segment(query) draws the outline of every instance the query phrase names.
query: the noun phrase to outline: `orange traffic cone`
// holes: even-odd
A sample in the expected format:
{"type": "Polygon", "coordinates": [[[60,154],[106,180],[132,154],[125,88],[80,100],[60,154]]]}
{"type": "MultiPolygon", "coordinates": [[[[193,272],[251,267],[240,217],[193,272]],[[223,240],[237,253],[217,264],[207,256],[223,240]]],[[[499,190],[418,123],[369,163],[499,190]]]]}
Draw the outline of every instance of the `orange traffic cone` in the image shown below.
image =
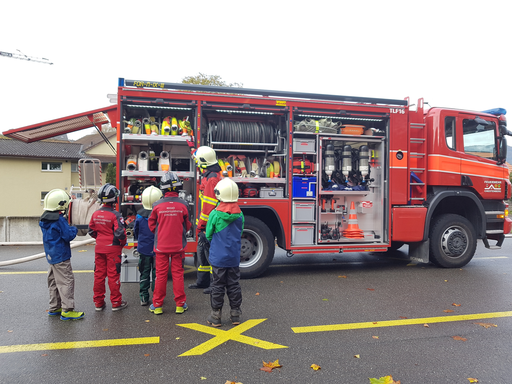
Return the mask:
{"type": "Polygon", "coordinates": [[[348,226],[346,230],[343,231],[343,237],[350,238],[364,238],[364,234],[362,230],[359,229],[357,221],[357,216],[355,210],[355,205],[353,201],[352,200],[349,212],[348,226]]]}

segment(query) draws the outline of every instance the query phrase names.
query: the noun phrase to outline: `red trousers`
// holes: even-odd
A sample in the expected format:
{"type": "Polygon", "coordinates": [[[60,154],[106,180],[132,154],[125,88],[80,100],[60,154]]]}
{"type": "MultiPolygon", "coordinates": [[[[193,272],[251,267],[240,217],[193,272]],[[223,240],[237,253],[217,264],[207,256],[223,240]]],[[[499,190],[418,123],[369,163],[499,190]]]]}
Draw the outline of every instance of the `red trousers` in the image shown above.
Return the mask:
{"type": "Polygon", "coordinates": [[[121,251],[117,251],[114,253],[95,253],[94,283],[93,288],[94,294],[93,299],[96,307],[102,307],[105,303],[105,296],[106,290],[105,281],[108,276],[108,284],[110,291],[110,300],[113,307],[121,306],[122,296],[120,289],[120,285],[121,251]]]}
{"type": "Polygon", "coordinates": [[[162,307],[166,295],[167,287],[167,279],[169,268],[169,260],[170,258],[172,281],[173,279],[173,290],[176,306],[182,306],[186,301],[186,295],[184,289],[184,273],[183,264],[184,252],[167,254],[163,253],[156,253],[155,258],[156,277],[153,295],[153,303],[154,307],[162,307]]]}

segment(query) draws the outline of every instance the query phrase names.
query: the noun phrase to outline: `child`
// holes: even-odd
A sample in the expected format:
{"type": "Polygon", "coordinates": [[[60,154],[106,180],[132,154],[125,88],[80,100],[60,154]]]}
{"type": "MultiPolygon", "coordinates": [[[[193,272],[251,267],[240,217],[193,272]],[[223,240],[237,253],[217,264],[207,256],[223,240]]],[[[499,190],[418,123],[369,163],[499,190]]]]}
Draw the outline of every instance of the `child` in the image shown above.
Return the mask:
{"type": "Polygon", "coordinates": [[[181,314],[188,309],[184,287],[184,271],[183,266],[184,250],[187,244],[186,234],[191,228],[188,212],[188,202],[178,197],[178,192],[182,187],[182,183],[175,172],[167,172],[162,177],[160,183],[160,189],[165,193],[164,197],[153,204],[153,208],[148,221],[149,228],[155,234],[154,249],[155,253],[156,275],[155,287],[153,295],[153,302],[148,310],[158,316],[163,313],[162,307],[166,295],[167,281],[169,266],[169,257],[171,261],[171,271],[173,283],[173,290],[177,314],[181,314]]]}
{"type": "Polygon", "coordinates": [[[110,291],[110,300],[112,304],[112,311],[118,311],[126,308],[127,302],[122,300],[122,295],[120,291],[120,284],[121,258],[122,250],[126,242],[126,234],[124,221],[120,213],[114,210],[114,206],[117,202],[119,194],[118,189],[111,184],[107,183],[100,188],[98,192],[98,200],[103,203],[101,208],[93,213],[89,225],[89,235],[96,239],[93,296],[96,311],[103,311],[105,307],[105,281],[108,275],[108,283],[110,291]]]}
{"type": "Polygon", "coordinates": [[[242,301],[241,287],[239,283],[240,275],[239,266],[240,262],[241,238],[244,226],[244,216],[237,203],[239,191],[237,185],[228,177],[218,182],[215,188],[216,197],[220,202],[210,214],[206,229],[206,239],[211,242],[209,257],[209,261],[212,268],[211,295],[211,303],[212,311],[206,322],[215,327],[221,327],[221,313],[224,302],[224,296],[227,292],[231,310],[229,315],[233,325],[240,325],[240,317],[242,313],[240,308],[242,301]]]}
{"type": "Polygon", "coordinates": [[[142,196],[142,202],[143,208],[138,211],[134,225],[134,237],[138,242],[139,261],[138,264],[140,275],[140,288],[139,292],[140,298],[140,302],[142,306],[147,306],[149,301],[149,287],[154,292],[156,274],[154,256],[154,235],[150,230],[148,224],[148,219],[152,211],[152,204],[162,197],[162,192],[154,186],[150,186],[143,191],[142,196]]]}
{"type": "Polygon", "coordinates": [[[77,227],[69,226],[67,221],[63,216],[69,204],[70,198],[68,194],[63,190],[59,189],[54,189],[47,193],[44,199],[44,212],[41,217],[39,222],[43,235],[44,248],[49,265],[48,276],[47,278],[50,297],[48,316],[56,316],[60,315],[60,320],[77,320],[84,318],[84,312],[74,311],[74,276],[70,260],[71,254],[70,241],[76,237],[77,233],[77,227]]]}

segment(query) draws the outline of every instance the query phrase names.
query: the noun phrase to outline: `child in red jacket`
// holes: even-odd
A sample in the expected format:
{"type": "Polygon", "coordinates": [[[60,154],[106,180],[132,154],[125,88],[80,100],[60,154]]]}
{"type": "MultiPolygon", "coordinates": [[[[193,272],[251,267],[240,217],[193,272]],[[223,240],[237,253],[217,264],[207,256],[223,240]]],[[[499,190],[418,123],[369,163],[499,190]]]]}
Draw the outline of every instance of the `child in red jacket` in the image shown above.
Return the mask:
{"type": "Polygon", "coordinates": [[[101,208],[93,213],[89,225],[89,235],[96,239],[95,256],[94,281],[94,300],[96,311],[103,311],[105,307],[105,295],[106,291],[105,282],[108,275],[108,283],[110,291],[110,300],[112,304],[112,311],[118,311],[126,308],[127,302],[122,299],[122,295],[120,291],[121,254],[126,241],[125,223],[120,213],[114,210],[114,206],[117,202],[119,194],[117,188],[108,183],[101,187],[98,193],[98,198],[103,204],[101,208]]]}
{"type": "Polygon", "coordinates": [[[184,250],[187,244],[186,234],[191,228],[188,212],[188,202],[178,197],[178,192],[182,187],[182,183],[175,172],[167,172],[161,177],[160,188],[165,196],[153,204],[153,209],[148,221],[149,229],[155,234],[154,243],[156,274],[155,288],[153,294],[153,302],[148,310],[157,315],[164,313],[162,307],[166,295],[167,279],[169,267],[169,257],[171,260],[171,269],[174,298],[176,305],[176,313],[180,314],[187,310],[186,297],[184,289],[184,271],[183,266],[184,250]]]}

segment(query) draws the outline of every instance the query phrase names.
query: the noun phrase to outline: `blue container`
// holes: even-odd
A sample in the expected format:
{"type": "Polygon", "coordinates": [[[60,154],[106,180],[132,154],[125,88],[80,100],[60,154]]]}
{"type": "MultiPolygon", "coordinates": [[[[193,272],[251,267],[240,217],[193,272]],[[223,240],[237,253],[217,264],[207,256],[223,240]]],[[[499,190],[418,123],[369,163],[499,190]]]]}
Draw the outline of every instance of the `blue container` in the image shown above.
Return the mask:
{"type": "Polygon", "coordinates": [[[312,198],[316,197],[316,185],[317,177],[303,177],[293,176],[293,189],[292,196],[295,198],[312,198]]]}

